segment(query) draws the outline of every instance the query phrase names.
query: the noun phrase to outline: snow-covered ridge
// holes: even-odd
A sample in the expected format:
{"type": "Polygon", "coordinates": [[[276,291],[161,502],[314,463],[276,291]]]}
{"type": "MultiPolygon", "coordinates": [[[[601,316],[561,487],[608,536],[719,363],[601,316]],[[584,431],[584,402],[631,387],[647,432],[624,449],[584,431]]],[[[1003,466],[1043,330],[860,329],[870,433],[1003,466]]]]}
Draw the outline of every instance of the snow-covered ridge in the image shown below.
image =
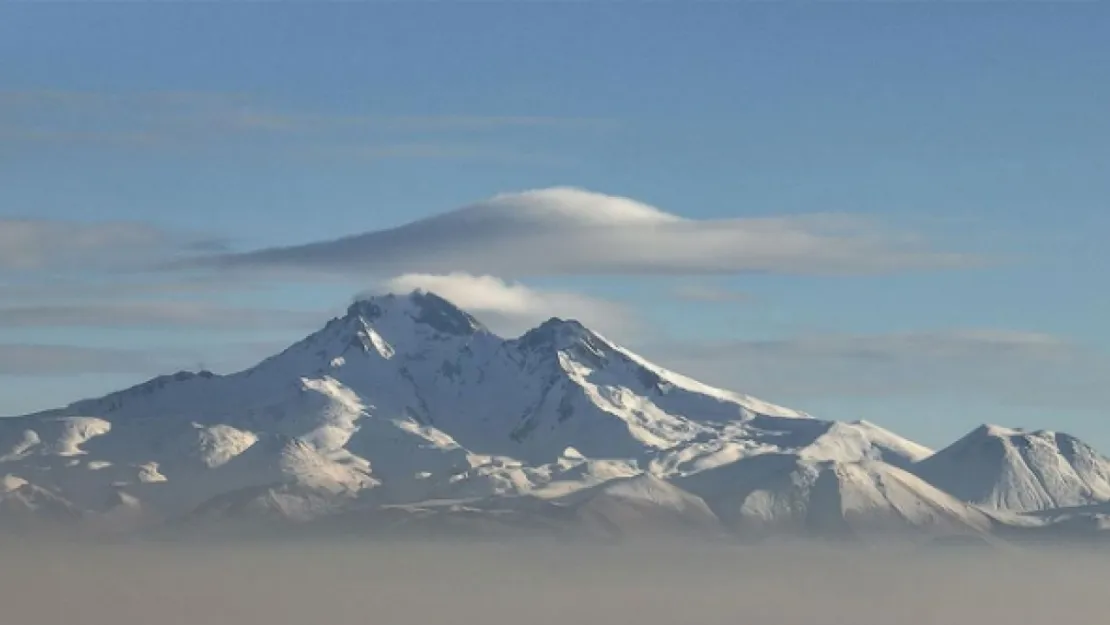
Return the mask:
{"type": "Polygon", "coordinates": [[[364,514],[391,519],[403,509],[421,519],[459,514],[525,519],[546,528],[578,523],[618,534],[636,528],[692,528],[715,532],[831,530],[838,536],[886,532],[934,534],[987,533],[994,517],[979,508],[1016,512],[1110,502],[1110,468],[1096,451],[1067,435],[982,428],[939,454],[871,423],[826,421],[740,393],[711,387],[656,365],[573,320],[551,319],[516,339],[499,338],[470,315],[431,292],[361,298],[318,331],[251,368],[225,376],[206,372],[165,375],[122,391],[39,414],[0,421],[0,475],[7,475],[1,497],[20,519],[44,509],[57,518],[127,520],[129,524],[198,523],[245,515],[305,524],[331,515],[364,514]]]}

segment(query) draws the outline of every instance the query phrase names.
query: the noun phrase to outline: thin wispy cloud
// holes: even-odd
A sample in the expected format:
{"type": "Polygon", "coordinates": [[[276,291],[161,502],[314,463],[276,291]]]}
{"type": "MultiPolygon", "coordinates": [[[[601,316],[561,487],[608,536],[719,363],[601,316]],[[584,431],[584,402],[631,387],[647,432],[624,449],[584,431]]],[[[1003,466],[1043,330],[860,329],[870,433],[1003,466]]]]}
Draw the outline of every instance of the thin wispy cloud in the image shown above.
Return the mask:
{"type": "Polygon", "coordinates": [[[419,143],[437,159],[450,150],[450,157],[469,157],[471,153],[457,149],[459,142],[429,140],[429,135],[470,140],[496,131],[557,130],[600,130],[614,128],[612,120],[521,114],[392,114],[377,112],[298,111],[276,108],[242,94],[176,92],[123,93],[48,91],[0,91],[0,136],[10,142],[87,144],[98,143],[139,147],[185,146],[237,140],[280,140],[297,144],[333,144],[337,147],[361,145],[384,156],[392,152],[403,157],[419,156],[410,146],[419,143]]]}
{"type": "Polygon", "coordinates": [[[561,275],[688,275],[762,273],[834,275],[877,274],[910,270],[969,267],[979,260],[966,254],[933,250],[913,234],[895,233],[858,216],[820,214],[797,216],[703,220],[687,219],[631,199],[571,188],[553,188],[498,196],[457,210],[395,228],[299,245],[217,256],[204,261],[208,267],[307,270],[325,274],[372,275],[468,273],[516,278],[561,275]]]}
{"type": "Polygon", "coordinates": [[[150,374],[164,367],[155,354],[139,350],[116,349],[69,345],[20,344],[0,344],[0,376],[47,376],[116,373],[150,374]]]}
{"type": "Polygon", "coordinates": [[[303,160],[316,161],[375,163],[383,161],[464,161],[474,163],[502,165],[518,165],[524,163],[533,166],[564,167],[573,160],[540,150],[525,149],[483,141],[462,142],[426,141],[386,143],[374,142],[365,143],[345,141],[341,143],[323,143],[297,148],[295,155],[303,160]]]}
{"type": "Polygon", "coordinates": [[[209,254],[227,249],[227,243],[221,239],[174,231],[139,222],[93,222],[0,218],[0,330],[51,328],[252,330],[312,327],[327,311],[308,312],[228,304],[230,298],[265,289],[273,284],[256,278],[246,281],[214,272],[169,274],[152,270],[163,263],[202,253],[209,254]]]}
{"type": "Polygon", "coordinates": [[[140,147],[153,147],[162,143],[162,138],[156,133],[140,131],[86,131],[75,129],[10,127],[0,127],[0,140],[12,143],[34,143],[64,145],[110,145],[140,147]]]}
{"type": "Polygon", "coordinates": [[[473,115],[332,115],[264,112],[241,112],[227,117],[229,121],[245,130],[250,129],[295,132],[308,132],[326,130],[366,130],[412,132],[448,132],[485,131],[509,128],[554,128],[565,129],[582,128],[595,129],[611,127],[613,123],[605,119],[555,117],[551,116],[473,115]]]}
{"type": "Polygon", "coordinates": [[[262,280],[252,280],[247,282],[217,273],[206,273],[199,275],[168,275],[163,272],[106,272],[84,273],[77,267],[62,271],[12,272],[0,272],[0,305],[76,305],[103,302],[145,301],[165,298],[190,301],[207,300],[231,294],[245,295],[260,292],[275,285],[262,280]]]}
{"type": "Polygon", "coordinates": [[[133,222],[84,222],[53,220],[6,218],[0,217],[0,271],[28,271],[67,268],[88,269],[122,265],[135,266],[143,261],[202,251],[212,252],[226,247],[218,239],[171,232],[148,224],[133,222]]]}
{"type": "Polygon", "coordinates": [[[658,344],[642,347],[655,360],[706,381],[750,392],[797,402],[813,398],[958,397],[994,400],[1020,405],[1090,408],[1110,400],[1104,381],[1110,373],[1110,362],[1104,356],[1055,336],[1041,333],[990,329],[961,329],[883,334],[833,334],[789,337],[770,340],[730,340],[658,344]]]}
{"type": "Polygon", "coordinates": [[[0,307],[0,328],[44,328],[49,327],[114,328],[123,329],[146,328],[226,330],[238,330],[268,328],[310,329],[327,315],[325,311],[296,311],[276,309],[236,307],[213,302],[195,301],[133,301],[129,302],[66,304],[0,307]]]}

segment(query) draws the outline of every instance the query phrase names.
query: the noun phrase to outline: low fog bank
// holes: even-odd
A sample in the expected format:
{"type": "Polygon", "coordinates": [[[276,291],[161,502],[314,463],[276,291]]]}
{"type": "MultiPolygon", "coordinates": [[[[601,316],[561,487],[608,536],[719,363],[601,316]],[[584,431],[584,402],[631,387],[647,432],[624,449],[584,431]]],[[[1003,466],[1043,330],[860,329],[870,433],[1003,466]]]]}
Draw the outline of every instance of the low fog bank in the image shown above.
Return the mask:
{"type": "Polygon", "coordinates": [[[1110,572],[1110,557],[1076,550],[892,549],[851,550],[811,545],[744,547],[732,545],[468,545],[452,543],[318,541],[294,543],[155,544],[143,543],[104,545],[6,543],[0,582],[0,603],[5,622],[31,625],[79,622],[88,625],[272,625],[316,623],[392,625],[490,625],[603,624],[904,625],[990,623],[1040,624],[1104,622],[1106,613],[1105,580],[1110,572]]]}

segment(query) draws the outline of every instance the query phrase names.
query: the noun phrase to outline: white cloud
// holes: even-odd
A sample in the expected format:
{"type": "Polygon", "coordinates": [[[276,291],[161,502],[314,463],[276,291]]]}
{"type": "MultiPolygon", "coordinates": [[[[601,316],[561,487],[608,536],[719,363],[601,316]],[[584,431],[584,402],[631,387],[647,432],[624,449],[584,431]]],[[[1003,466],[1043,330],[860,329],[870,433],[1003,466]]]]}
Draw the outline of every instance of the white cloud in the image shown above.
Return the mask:
{"type": "MultiPolygon", "coordinates": [[[[1039,333],[990,330],[952,330],[944,331],[887,334],[802,336],[771,340],[740,340],[643,346],[644,354],[667,366],[712,383],[788,403],[810,399],[900,397],[978,398],[1018,405],[1088,408],[1110,400],[1110,393],[1104,381],[1110,373],[1110,362],[1100,355],[1053,336],[1039,333]]],[[[959,411],[959,403],[954,401],[952,410],[959,411]]]]}
{"type": "Polygon", "coordinates": [[[508,282],[494,276],[477,276],[457,272],[443,275],[407,274],[387,280],[381,285],[383,290],[404,293],[419,289],[433,292],[474,315],[494,331],[506,336],[515,336],[554,316],[576,319],[602,333],[628,336],[639,324],[628,309],[618,303],[573,292],[535,289],[516,282],[508,282]]]}
{"type": "Polygon", "coordinates": [[[501,195],[451,212],[395,228],[302,245],[217,256],[207,262],[219,267],[282,268],[354,275],[439,274],[458,272],[519,278],[528,276],[662,274],[678,275],[765,272],[804,274],[865,274],[924,268],[963,267],[975,261],[966,255],[932,251],[912,236],[889,233],[863,219],[840,215],[696,220],[682,218],[633,200],[571,188],[553,188],[501,195]]]}

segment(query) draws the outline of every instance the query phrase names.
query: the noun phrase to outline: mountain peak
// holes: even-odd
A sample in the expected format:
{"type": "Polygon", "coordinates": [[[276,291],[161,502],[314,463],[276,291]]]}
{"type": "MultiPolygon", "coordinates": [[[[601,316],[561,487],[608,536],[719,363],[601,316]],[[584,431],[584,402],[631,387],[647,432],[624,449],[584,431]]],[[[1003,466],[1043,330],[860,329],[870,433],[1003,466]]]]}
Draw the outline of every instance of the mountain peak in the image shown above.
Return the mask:
{"type": "Polygon", "coordinates": [[[1024,512],[1099,503],[1110,499],[1110,462],[1085,443],[1068,435],[1046,430],[1031,431],[992,425],[981,425],[963,438],[922,461],[915,468],[915,472],[928,481],[968,502],[1011,511],[1024,512]]]}
{"type": "Polygon", "coordinates": [[[519,346],[528,350],[534,350],[543,347],[551,347],[558,351],[577,345],[586,345],[596,349],[605,340],[576,320],[553,317],[527,332],[516,340],[519,346]]]}
{"type": "Polygon", "coordinates": [[[969,436],[975,438],[987,437],[994,438],[1004,438],[1026,434],[1023,430],[992,424],[982,424],[971,432],[969,436]]]}
{"type": "Polygon", "coordinates": [[[348,308],[346,317],[350,319],[360,318],[371,324],[385,319],[407,320],[427,326],[441,334],[465,336],[484,330],[484,326],[473,317],[442,297],[429,291],[418,289],[406,295],[384,294],[358,298],[348,308]]]}
{"type": "Polygon", "coordinates": [[[365,297],[361,297],[352,302],[347,309],[346,316],[350,318],[360,317],[367,320],[374,320],[382,317],[387,309],[393,305],[397,297],[393,294],[365,297]]]}

